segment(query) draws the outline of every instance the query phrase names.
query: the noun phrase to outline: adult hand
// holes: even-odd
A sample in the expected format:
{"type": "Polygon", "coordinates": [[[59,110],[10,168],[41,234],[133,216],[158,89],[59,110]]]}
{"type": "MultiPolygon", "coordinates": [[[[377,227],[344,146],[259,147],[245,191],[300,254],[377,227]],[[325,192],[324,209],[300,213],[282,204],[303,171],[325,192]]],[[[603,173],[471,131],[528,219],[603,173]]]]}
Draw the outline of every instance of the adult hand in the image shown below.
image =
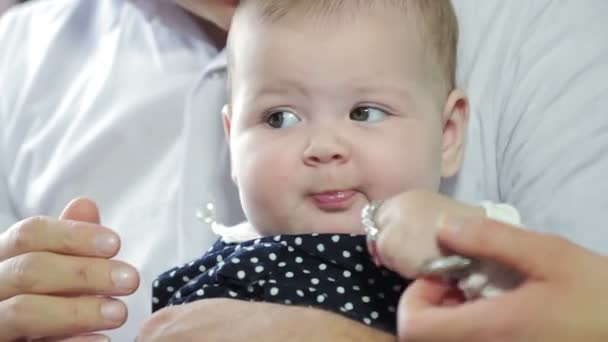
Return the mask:
{"type": "Polygon", "coordinates": [[[559,237],[526,231],[486,219],[462,220],[447,218],[439,235],[440,243],[461,254],[495,260],[518,270],[526,276],[525,282],[516,289],[497,297],[482,299],[453,306],[442,306],[451,290],[447,286],[420,279],[407,289],[401,301],[398,314],[400,341],[445,341],[555,341],[608,341],[608,300],[606,296],[606,285],[608,281],[608,258],[595,254],[559,237]]]}
{"type": "Polygon", "coordinates": [[[183,305],[167,307],[155,313],[143,326],[137,340],[149,342],[200,341],[331,341],[394,341],[396,337],[333,313],[315,309],[259,302],[249,302],[222,298],[202,300],[183,305]]]}
{"type": "Polygon", "coordinates": [[[127,295],[135,291],[139,282],[137,271],[125,263],[108,259],[116,255],[120,247],[119,237],[112,231],[100,225],[98,209],[91,200],[79,199],[68,204],[60,220],[44,217],[32,217],[17,223],[0,235],[0,333],[0,341],[13,341],[23,339],[54,338],[73,336],[69,341],[88,341],[97,336],[75,336],[83,333],[120,327],[126,319],[127,309],[123,303],[107,296],[127,295]]]}
{"type": "Polygon", "coordinates": [[[436,224],[440,216],[447,214],[462,217],[485,217],[484,208],[472,206],[433,192],[416,190],[402,193],[387,200],[380,206],[375,215],[375,221],[379,228],[379,234],[376,241],[376,252],[381,264],[408,278],[416,277],[417,268],[424,262],[441,255],[440,247],[437,242],[437,234],[439,229],[436,224]]]}

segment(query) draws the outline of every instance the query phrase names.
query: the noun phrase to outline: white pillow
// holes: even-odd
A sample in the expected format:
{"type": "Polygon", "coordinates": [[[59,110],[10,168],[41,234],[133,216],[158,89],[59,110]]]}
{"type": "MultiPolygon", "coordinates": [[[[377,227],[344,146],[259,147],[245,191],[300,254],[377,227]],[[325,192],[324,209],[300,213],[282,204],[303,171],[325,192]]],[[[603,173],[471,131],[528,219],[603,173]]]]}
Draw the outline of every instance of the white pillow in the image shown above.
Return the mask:
{"type": "Polygon", "coordinates": [[[555,1],[453,0],[461,26],[458,79],[469,95],[472,109],[465,161],[461,173],[453,179],[444,182],[442,189],[445,193],[470,202],[485,200],[512,204],[520,211],[524,225],[532,229],[560,234],[594,250],[608,253],[608,134],[608,20],[608,1],[598,0],[574,1],[555,1]]]}

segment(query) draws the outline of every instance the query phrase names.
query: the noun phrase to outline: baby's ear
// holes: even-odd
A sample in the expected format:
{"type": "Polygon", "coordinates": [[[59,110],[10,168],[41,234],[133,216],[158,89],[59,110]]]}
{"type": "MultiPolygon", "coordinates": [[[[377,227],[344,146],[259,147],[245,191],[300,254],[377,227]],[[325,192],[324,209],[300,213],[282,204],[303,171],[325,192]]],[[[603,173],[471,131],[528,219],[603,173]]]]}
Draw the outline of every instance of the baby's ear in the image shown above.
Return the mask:
{"type": "Polygon", "coordinates": [[[449,95],[444,109],[443,118],[443,135],[441,175],[445,178],[453,176],[458,172],[462,164],[464,157],[467,129],[469,118],[469,103],[463,91],[459,89],[455,89],[449,95]]]}
{"type": "MultiPolygon", "coordinates": [[[[231,106],[227,104],[222,107],[222,116],[225,135],[228,146],[230,151],[230,145],[231,123],[231,106]]],[[[234,171],[234,164],[232,160],[232,153],[230,153],[231,175],[231,177],[234,183],[237,184],[236,175],[234,171]]]]}
{"type": "Polygon", "coordinates": [[[222,109],[222,113],[224,129],[225,134],[226,138],[228,144],[230,144],[230,139],[231,119],[231,108],[229,104],[225,104],[222,109]]]}

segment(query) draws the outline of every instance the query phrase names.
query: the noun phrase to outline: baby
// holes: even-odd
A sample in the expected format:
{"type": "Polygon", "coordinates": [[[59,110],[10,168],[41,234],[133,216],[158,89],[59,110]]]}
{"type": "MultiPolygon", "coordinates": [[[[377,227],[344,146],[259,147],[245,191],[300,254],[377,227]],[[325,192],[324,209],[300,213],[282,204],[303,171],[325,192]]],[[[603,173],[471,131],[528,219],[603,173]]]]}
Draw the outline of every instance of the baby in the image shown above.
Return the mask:
{"type": "Polygon", "coordinates": [[[458,27],[453,8],[448,0],[361,0],[250,0],[242,2],[234,17],[228,42],[230,101],[224,112],[225,128],[231,151],[232,173],[249,224],[261,238],[235,242],[219,241],[200,259],[165,273],[154,284],[154,309],[204,298],[226,297],[319,307],[334,311],[386,331],[395,333],[395,307],[407,281],[371,261],[362,232],[361,211],[371,200],[385,199],[416,188],[437,192],[441,178],[454,175],[461,165],[468,114],[467,98],[454,86],[458,27]]]}

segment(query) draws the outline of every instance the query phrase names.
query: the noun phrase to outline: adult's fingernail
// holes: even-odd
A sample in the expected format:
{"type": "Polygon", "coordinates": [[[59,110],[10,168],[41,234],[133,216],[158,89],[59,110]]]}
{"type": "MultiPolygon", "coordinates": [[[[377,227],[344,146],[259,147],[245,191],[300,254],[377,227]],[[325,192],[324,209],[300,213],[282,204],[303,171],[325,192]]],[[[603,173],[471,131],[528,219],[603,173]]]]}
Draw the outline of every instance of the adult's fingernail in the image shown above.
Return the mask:
{"type": "Polygon", "coordinates": [[[113,234],[107,233],[99,233],[95,238],[95,246],[98,252],[104,255],[110,255],[115,253],[119,246],[119,241],[117,237],[113,234]]]}
{"type": "Polygon", "coordinates": [[[114,268],[111,272],[111,278],[115,286],[120,289],[125,290],[130,290],[134,289],[137,285],[137,280],[138,276],[136,271],[130,267],[123,265],[119,265],[114,268]]]}
{"type": "Polygon", "coordinates": [[[116,300],[112,300],[104,303],[101,306],[101,314],[104,319],[111,322],[122,322],[125,318],[127,314],[126,308],[124,304],[116,300]]]}

